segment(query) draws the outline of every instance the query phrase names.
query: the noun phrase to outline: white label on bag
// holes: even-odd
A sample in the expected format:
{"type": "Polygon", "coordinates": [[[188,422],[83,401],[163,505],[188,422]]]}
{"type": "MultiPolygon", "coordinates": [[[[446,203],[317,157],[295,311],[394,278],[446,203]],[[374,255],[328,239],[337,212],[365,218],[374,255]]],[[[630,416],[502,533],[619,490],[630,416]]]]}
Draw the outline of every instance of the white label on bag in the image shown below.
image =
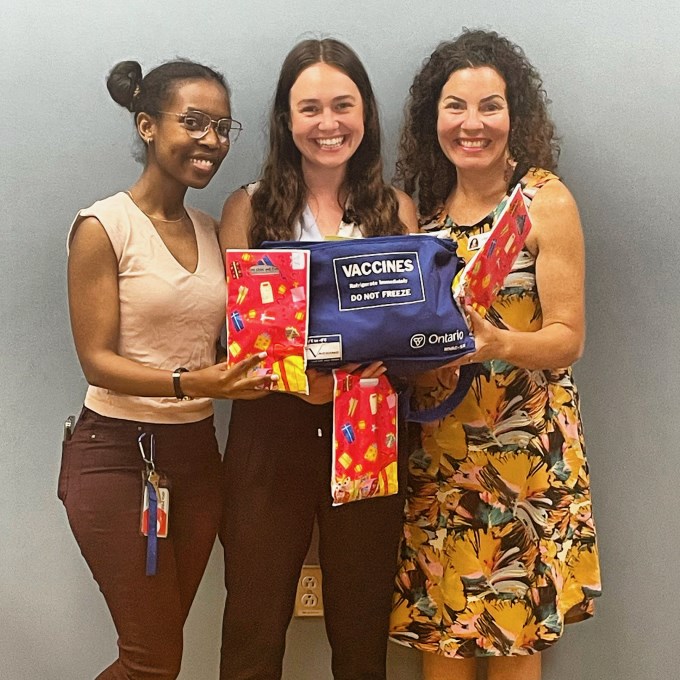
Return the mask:
{"type": "Polygon", "coordinates": [[[342,360],[342,335],[309,336],[305,351],[307,361],[318,363],[326,361],[328,362],[342,360]]]}
{"type": "Polygon", "coordinates": [[[338,296],[339,311],[346,311],[396,305],[425,302],[425,295],[420,264],[417,251],[350,256],[333,259],[333,263],[338,296]]]}

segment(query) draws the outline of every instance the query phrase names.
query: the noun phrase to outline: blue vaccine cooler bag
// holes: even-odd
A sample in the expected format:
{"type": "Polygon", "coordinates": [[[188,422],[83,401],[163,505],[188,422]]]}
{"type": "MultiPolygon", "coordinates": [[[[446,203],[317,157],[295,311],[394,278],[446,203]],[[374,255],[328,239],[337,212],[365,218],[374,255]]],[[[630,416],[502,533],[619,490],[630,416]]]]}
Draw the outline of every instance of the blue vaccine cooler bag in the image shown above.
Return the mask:
{"type": "Polygon", "coordinates": [[[407,376],[442,365],[474,351],[474,340],[465,317],[452,294],[452,280],[465,263],[457,256],[455,243],[428,235],[406,235],[316,242],[264,242],[263,248],[300,248],[310,251],[309,334],[306,354],[308,366],[315,368],[333,368],[349,362],[367,363],[376,360],[383,361],[391,374],[407,376]]]}

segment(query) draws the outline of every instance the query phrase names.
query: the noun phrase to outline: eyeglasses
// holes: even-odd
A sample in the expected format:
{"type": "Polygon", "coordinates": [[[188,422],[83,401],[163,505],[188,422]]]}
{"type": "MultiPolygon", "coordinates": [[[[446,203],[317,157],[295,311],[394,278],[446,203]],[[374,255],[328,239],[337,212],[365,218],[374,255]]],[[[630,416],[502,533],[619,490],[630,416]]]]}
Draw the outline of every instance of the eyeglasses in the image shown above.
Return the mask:
{"type": "Polygon", "coordinates": [[[212,125],[221,144],[231,144],[235,143],[243,129],[241,123],[231,118],[212,119],[208,114],[200,111],[191,111],[183,113],[179,113],[159,111],[159,114],[175,116],[187,132],[189,136],[195,139],[201,139],[207,134],[212,125]]]}

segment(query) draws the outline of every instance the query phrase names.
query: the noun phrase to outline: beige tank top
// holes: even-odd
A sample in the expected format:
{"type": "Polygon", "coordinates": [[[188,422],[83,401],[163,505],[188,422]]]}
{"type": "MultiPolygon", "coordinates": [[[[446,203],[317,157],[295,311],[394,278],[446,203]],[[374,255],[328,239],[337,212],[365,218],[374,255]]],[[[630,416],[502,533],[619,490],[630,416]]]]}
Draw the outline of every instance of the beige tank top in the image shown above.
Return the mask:
{"type": "MultiPolygon", "coordinates": [[[[188,213],[194,225],[198,249],[198,263],[195,273],[188,272],[170,253],[151,222],[126,193],[120,192],[79,212],[69,232],[69,245],[81,219],[94,216],[104,227],[118,260],[118,278],[120,305],[119,355],[147,366],[169,370],[182,366],[192,371],[214,364],[216,343],[225,322],[226,297],[224,267],[213,218],[198,210],[188,208],[188,213]]],[[[169,397],[141,397],[122,394],[104,388],[89,386],[85,400],[87,407],[103,416],[153,423],[180,423],[195,422],[210,416],[213,411],[212,400],[205,397],[183,402],[169,397]]]]}

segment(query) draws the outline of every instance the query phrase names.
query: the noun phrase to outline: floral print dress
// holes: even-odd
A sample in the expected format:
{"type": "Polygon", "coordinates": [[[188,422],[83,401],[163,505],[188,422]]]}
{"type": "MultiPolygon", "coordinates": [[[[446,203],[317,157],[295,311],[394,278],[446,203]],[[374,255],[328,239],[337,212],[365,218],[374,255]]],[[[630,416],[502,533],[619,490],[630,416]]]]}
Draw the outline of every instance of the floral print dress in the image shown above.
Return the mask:
{"type": "MultiPolygon", "coordinates": [[[[582,620],[593,614],[593,598],[600,595],[600,574],[578,399],[570,368],[555,370],[526,370],[495,359],[480,364],[480,371],[464,400],[452,413],[436,423],[423,426],[419,445],[410,457],[408,498],[391,626],[391,639],[405,645],[455,658],[530,654],[545,649],[561,637],[565,623],[582,620]]],[[[499,327],[533,332],[541,327],[541,311],[535,280],[535,258],[524,249],[486,318],[499,327]]],[[[447,229],[458,244],[458,251],[466,261],[472,256],[467,244],[491,227],[493,214],[471,227],[459,227],[443,212],[425,227],[424,231],[447,229]]],[[[420,407],[433,406],[449,394],[454,386],[431,373],[418,379],[415,397],[420,407]]],[[[527,201],[555,174],[532,168],[520,179],[527,201]]]]}

